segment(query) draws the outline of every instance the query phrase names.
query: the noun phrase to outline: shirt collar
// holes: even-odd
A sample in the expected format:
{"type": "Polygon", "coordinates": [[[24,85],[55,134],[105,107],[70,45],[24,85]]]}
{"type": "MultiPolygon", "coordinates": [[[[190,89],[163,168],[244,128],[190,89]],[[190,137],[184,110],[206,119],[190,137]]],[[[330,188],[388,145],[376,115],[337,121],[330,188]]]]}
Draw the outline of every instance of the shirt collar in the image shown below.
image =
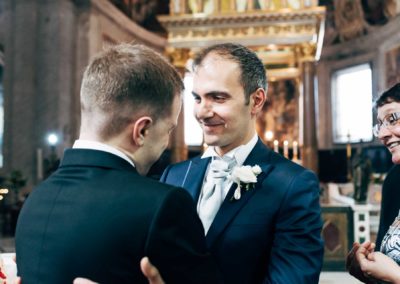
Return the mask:
{"type": "Polygon", "coordinates": [[[88,149],[97,150],[110,153],[119,157],[125,160],[130,163],[133,167],[135,167],[134,163],[126,154],[119,150],[113,147],[103,143],[95,141],[85,140],[79,139],[74,142],[73,147],[73,148],[78,149],[88,149]]]}
{"type": "MultiPolygon", "coordinates": [[[[230,157],[230,158],[234,157],[238,166],[242,166],[244,162],[250,153],[253,149],[257,142],[258,138],[257,134],[256,133],[253,137],[247,144],[241,145],[233,149],[224,155],[230,157]]],[[[210,157],[214,158],[216,157],[220,157],[216,151],[214,146],[209,146],[206,150],[201,157],[202,159],[210,157]]]]}

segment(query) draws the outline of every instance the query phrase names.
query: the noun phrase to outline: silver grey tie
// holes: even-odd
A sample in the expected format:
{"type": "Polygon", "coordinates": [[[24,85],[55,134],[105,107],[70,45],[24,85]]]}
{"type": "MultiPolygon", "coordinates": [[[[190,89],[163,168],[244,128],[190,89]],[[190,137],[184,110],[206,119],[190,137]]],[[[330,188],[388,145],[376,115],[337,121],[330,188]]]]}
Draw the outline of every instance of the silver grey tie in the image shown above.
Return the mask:
{"type": "Polygon", "coordinates": [[[207,180],[203,188],[200,203],[199,201],[198,210],[199,216],[203,224],[206,233],[207,233],[222,203],[224,199],[223,190],[226,184],[227,178],[230,173],[236,162],[234,158],[224,157],[224,159],[218,158],[213,159],[210,165],[209,171],[207,179],[211,178],[210,182],[207,180]]]}

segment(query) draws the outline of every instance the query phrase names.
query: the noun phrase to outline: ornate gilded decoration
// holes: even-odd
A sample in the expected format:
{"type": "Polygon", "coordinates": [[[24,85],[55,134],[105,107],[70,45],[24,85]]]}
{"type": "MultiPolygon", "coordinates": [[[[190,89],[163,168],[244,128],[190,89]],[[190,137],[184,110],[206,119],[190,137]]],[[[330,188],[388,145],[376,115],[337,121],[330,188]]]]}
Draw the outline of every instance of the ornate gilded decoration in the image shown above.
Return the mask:
{"type": "Polygon", "coordinates": [[[314,7],[318,6],[318,0],[171,0],[170,3],[171,11],[170,15],[185,14],[196,14],[200,13],[209,14],[217,14],[226,12],[235,13],[249,12],[257,10],[270,11],[277,11],[283,9],[300,9],[314,7]]]}
{"type": "Polygon", "coordinates": [[[315,56],[317,47],[316,44],[312,43],[303,43],[296,46],[297,48],[297,53],[299,61],[299,62],[310,61],[315,61],[315,56]]]}
{"type": "Polygon", "coordinates": [[[281,53],[277,55],[276,50],[285,48],[287,62],[281,62],[278,68],[295,67],[296,63],[305,60],[309,61],[318,56],[322,43],[325,15],[325,8],[318,6],[316,0],[187,0],[170,0],[171,15],[167,16],[158,16],[159,20],[168,31],[168,44],[175,49],[197,49],[212,44],[227,42],[234,42],[249,46],[256,50],[263,48],[263,52],[267,55],[264,62],[269,65],[268,60],[282,59],[281,53]],[[275,46],[269,49],[271,45],[275,46]]]}
{"type": "Polygon", "coordinates": [[[185,68],[187,63],[188,59],[191,58],[191,50],[189,49],[184,48],[180,49],[177,49],[173,47],[169,47],[166,49],[166,53],[171,63],[175,66],[179,68],[185,68]]]}
{"type": "Polygon", "coordinates": [[[335,23],[338,30],[339,36],[341,41],[345,41],[359,36],[364,34],[366,27],[366,23],[364,19],[364,15],[361,4],[360,0],[334,0],[335,8],[334,15],[335,19],[335,23]]]}
{"type": "Polygon", "coordinates": [[[214,15],[192,15],[160,16],[158,20],[166,27],[169,32],[168,41],[171,46],[181,48],[190,48],[204,46],[204,42],[212,43],[225,42],[229,41],[234,42],[238,42],[254,46],[270,44],[293,44],[318,40],[318,36],[320,25],[324,18],[325,8],[317,7],[312,9],[296,10],[278,13],[279,12],[258,12],[214,15]]]}

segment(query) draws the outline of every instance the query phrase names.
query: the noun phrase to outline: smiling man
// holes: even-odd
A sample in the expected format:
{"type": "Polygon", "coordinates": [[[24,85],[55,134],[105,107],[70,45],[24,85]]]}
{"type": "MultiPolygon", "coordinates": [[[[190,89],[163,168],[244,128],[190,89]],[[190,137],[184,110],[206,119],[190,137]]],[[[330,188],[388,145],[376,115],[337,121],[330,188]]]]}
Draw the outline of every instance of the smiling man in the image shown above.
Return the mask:
{"type": "Polygon", "coordinates": [[[320,214],[318,181],[313,173],[275,153],[266,147],[256,135],[255,127],[256,117],[261,111],[266,99],[266,74],[263,64],[255,54],[244,46],[227,43],[206,48],[199,53],[194,60],[193,95],[195,100],[194,113],[203,130],[205,143],[210,146],[202,156],[168,167],[161,178],[163,182],[184,187],[192,196],[197,204],[197,210],[206,232],[208,246],[223,274],[225,283],[308,283],[318,283],[322,263],[323,249],[320,233],[322,224],[320,214]],[[241,185],[239,189],[228,176],[234,171],[245,166],[254,167],[255,181],[238,176],[241,185]]]}

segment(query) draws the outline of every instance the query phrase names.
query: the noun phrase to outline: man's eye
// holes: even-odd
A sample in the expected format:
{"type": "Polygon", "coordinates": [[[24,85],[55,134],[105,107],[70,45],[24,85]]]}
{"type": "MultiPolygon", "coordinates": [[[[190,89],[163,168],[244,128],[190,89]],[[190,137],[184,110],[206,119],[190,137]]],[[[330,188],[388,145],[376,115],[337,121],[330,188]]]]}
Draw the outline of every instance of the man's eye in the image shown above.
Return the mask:
{"type": "Polygon", "coordinates": [[[194,101],[197,103],[199,103],[201,101],[200,97],[196,96],[193,96],[194,101]]]}
{"type": "Polygon", "coordinates": [[[215,101],[220,102],[225,101],[225,97],[221,96],[215,96],[214,99],[215,101]]]}

